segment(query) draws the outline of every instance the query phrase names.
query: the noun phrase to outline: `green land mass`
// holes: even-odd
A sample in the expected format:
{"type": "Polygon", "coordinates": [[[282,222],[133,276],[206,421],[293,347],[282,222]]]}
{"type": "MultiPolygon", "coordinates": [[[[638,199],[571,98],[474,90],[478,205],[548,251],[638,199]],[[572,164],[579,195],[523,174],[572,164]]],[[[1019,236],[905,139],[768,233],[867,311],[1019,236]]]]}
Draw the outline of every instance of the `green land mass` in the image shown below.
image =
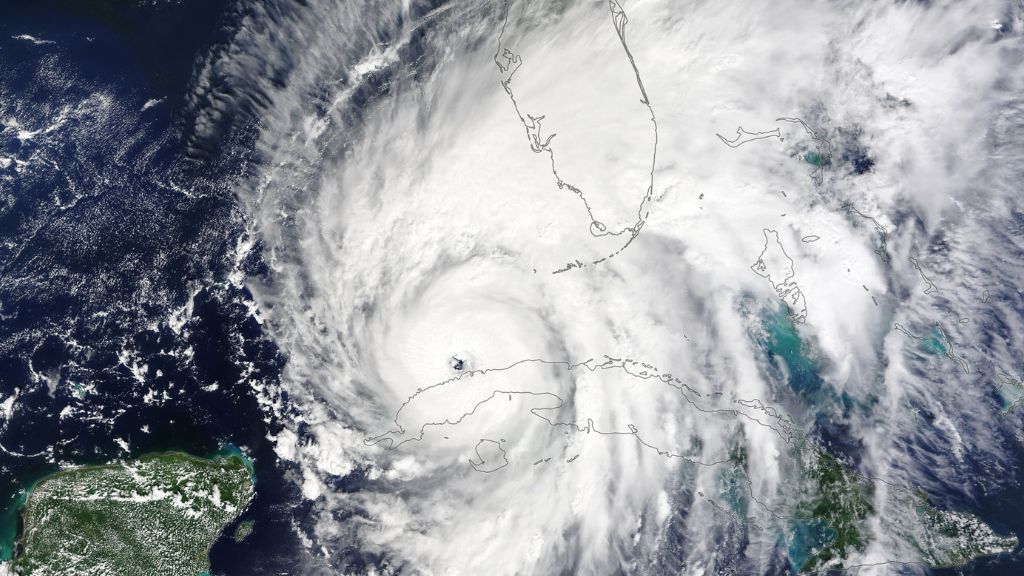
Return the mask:
{"type": "Polygon", "coordinates": [[[808,468],[806,473],[813,486],[810,496],[797,505],[794,519],[802,529],[805,539],[804,543],[809,549],[803,552],[805,558],[800,567],[800,571],[811,571],[827,566],[840,564],[850,550],[864,551],[867,543],[862,531],[864,521],[873,511],[874,487],[872,483],[848,470],[835,458],[823,452],[813,452],[812,464],[808,468]]]}
{"type": "Polygon", "coordinates": [[[919,552],[921,556],[928,565],[934,567],[951,567],[963,565],[980,556],[1010,552],[1020,543],[1015,536],[1001,536],[976,517],[960,512],[941,510],[930,505],[922,493],[901,496],[909,501],[914,513],[912,516],[916,521],[906,528],[905,536],[919,552]]]}
{"type": "MultiPolygon", "coordinates": [[[[882,539],[893,556],[891,561],[920,563],[932,567],[960,566],[978,557],[1011,552],[1019,545],[1017,537],[1000,535],[978,518],[969,514],[936,508],[923,493],[908,487],[897,486],[861,474],[853,467],[818,447],[803,432],[797,432],[789,450],[780,455],[779,464],[790,479],[780,503],[771,511],[774,518],[779,520],[792,565],[798,573],[828,573],[850,567],[851,558],[859,558],[872,540],[882,539]]],[[[819,368],[806,353],[807,347],[796,328],[781,309],[768,311],[763,322],[764,333],[756,333],[754,341],[767,350],[771,359],[784,363],[787,387],[803,396],[819,392],[827,386],[819,375],[819,368]]],[[[719,493],[728,508],[742,516],[747,513],[743,506],[750,482],[746,469],[748,456],[742,433],[734,442],[730,455],[734,473],[742,475],[741,482],[722,474],[719,493]]],[[[1001,391],[1005,410],[1024,404],[1024,383],[1003,374],[1001,391]]],[[[948,354],[943,334],[937,327],[928,337],[918,339],[922,348],[933,354],[948,354]]],[[[818,406],[827,401],[848,402],[842,396],[817,400],[818,406]]]]}
{"type": "MultiPolygon", "coordinates": [[[[870,536],[869,521],[875,512],[876,494],[880,485],[877,481],[858,474],[831,455],[819,450],[798,451],[803,458],[802,489],[806,495],[795,504],[787,531],[791,558],[799,573],[816,573],[843,569],[851,553],[864,552],[870,536]]],[[[897,548],[901,551],[894,560],[919,561],[931,567],[946,567],[963,565],[977,557],[1012,551],[1019,543],[1015,536],[1000,536],[978,518],[964,513],[939,509],[931,505],[924,493],[886,484],[882,501],[887,513],[878,519],[882,532],[901,543],[897,548]]]]}
{"type": "Polygon", "coordinates": [[[204,459],[177,452],[150,455],[128,462],[63,470],[42,479],[29,492],[23,513],[23,532],[12,565],[12,572],[19,576],[77,575],[92,576],[116,574],[128,576],[197,576],[209,570],[208,551],[221,532],[245,510],[255,493],[249,465],[241,455],[231,454],[204,459]]]}
{"type": "Polygon", "coordinates": [[[241,522],[236,529],[233,537],[236,542],[243,542],[251,533],[254,526],[254,521],[248,519],[247,521],[241,522]]]}

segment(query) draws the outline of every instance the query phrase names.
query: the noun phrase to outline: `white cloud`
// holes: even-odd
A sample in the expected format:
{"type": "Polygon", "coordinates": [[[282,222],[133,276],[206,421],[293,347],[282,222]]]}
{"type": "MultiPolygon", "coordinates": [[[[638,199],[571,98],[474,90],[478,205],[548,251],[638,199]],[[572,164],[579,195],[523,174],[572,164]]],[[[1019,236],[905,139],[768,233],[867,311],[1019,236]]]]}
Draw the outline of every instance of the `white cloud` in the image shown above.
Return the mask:
{"type": "MultiPolygon", "coordinates": [[[[790,258],[808,313],[800,337],[815,347],[828,386],[860,401],[882,398],[870,416],[853,416],[874,474],[906,474],[894,439],[907,424],[906,403],[935,393],[911,377],[894,318],[941,318],[940,304],[915,292],[906,254],[955,222],[956,251],[975,245],[986,232],[970,213],[1004,201],[1005,190],[978,185],[988,177],[989,129],[1019,78],[1007,40],[988,24],[1000,15],[998,2],[868,4],[827,2],[679,3],[652,0],[626,3],[628,45],[657,118],[658,152],[649,218],[635,241],[611,259],[627,237],[592,236],[591,216],[614,229],[629,225],[649,182],[652,124],[605,2],[550,4],[512,2],[514,18],[505,32],[523,61],[511,85],[520,113],[544,116],[539,141],[554,133],[558,175],[585,194],[557,185],[549,155],[535,152],[493,60],[502,17],[495,6],[458,5],[422,16],[414,6],[382,9],[313,2],[309,12],[285,19],[276,41],[252,22],[241,26],[234,51],[210,62],[197,87],[203,95],[216,72],[291,67],[286,85],[263,84],[262,171],[238,190],[250,213],[253,233],[265,240],[273,282],[254,287],[270,332],[289,356],[285,383],[309,425],[306,440],[285,431],[278,438],[279,454],[302,465],[303,492],[325,509],[317,538],[350,537],[425,572],[542,572],[567,565],[582,573],[626,569],[641,550],[657,549],[670,507],[686,513],[689,530],[726,521],[713,508],[665,496],[717,483],[715,467],[692,469],[639,444],[636,437],[587,434],[585,413],[612,430],[643,422],[659,445],[703,460],[725,452],[740,430],[748,451],[752,492],[769,505],[785,491],[784,443],[762,410],[711,418],[687,404],[678,389],[627,378],[598,387],[556,365],[458,379],[444,385],[463,394],[476,385],[539,393],[492,399],[471,412],[446,396],[408,408],[414,437],[423,423],[453,421],[392,452],[364,438],[390,430],[400,407],[424,388],[454,377],[451,356],[465,360],[470,370],[506,367],[524,358],[573,363],[609,356],[639,360],[681,379],[704,409],[736,408],[737,399],[780,400],[752,337],[758,317],[742,313],[743,301],[757,308],[780,305],[774,288],[751,270],[771,229],[790,258]],[[799,117],[834,142],[832,164],[816,186],[812,134],[780,117],[799,117]],[[500,442],[510,465],[483,475],[467,463],[481,438],[500,442]],[[321,478],[344,475],[358,468],[372,468],[373,487],[350,493],[333,492],[321,478]],[[731,148],[716,137],[738,127],[782,134],[731,148]],[[848,203],[889,230],[889,262],[878,258],[876,229],[844,207],[848,203]],[[346,528],[330,524],[330,509],[363,509],[370,519],[346,528]],[[842,154],[864,150],[875,163],[871,172],[854,177],[842,154]],[[551,426],[539,414],[555,414],[575,427],[551,426]],[[557,394],[566,404],[552,413],[549,395],[557,394]]],[[[694,565],[712,565],[717,551],[708,541],[688,550],[694,565]]],[[[949,305],[966,314],[976,303],[958,286],[949,305]]],[[[960,451],[965,432],[948,418],[941,423],[960,451]]],[[[958,344],[971,336],[973,323],[949,328],[958,344]]],[[[752,537],[754,553],[770,551],[774,541],[752,537]]],[[[951,268],[947,282],[965,280],[951,268]]]]}

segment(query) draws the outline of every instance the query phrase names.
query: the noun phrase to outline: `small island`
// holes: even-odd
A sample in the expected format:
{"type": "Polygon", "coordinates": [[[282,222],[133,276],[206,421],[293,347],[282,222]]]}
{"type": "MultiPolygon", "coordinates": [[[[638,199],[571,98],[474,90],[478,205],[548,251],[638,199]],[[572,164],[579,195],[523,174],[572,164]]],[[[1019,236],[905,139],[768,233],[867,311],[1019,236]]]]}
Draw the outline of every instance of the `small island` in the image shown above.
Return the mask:
{"type": "Polygon", "coordinates": [[[59,471],[39,481],[29,492],[22,516],[23,529],[12,564],[12,571],[19,576],[43,576],[61,574],[114,574],[146,576],[198,576],[209,570],[209,549],[222,531],[247,508],[255,492],[250,464],[238,453],[202,459],[176,451],[143,456],[137,460],[98,466],[87,466],[59,471]]]}
{"type": "Polygon", "coordinates": [[[247,520],[240,523],[235,530],[233,538],[235,542],[242,542],[251,534],[254,527],[254,521],[251,520],[247,520]]]}

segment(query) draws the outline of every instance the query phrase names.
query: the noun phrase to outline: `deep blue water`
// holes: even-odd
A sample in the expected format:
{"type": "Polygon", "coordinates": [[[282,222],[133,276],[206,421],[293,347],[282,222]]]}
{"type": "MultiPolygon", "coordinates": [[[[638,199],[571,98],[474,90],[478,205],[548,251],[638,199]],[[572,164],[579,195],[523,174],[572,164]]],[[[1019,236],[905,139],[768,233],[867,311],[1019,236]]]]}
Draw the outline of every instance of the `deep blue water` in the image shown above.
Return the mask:
{"type": "MultiPolygon", "coordinates": [[[[299,551],[292,524],[302,511],[294,483],[286,481],[266,436],[276,428],[273,416],[260,408],[249,382],[257,380],[273,385],[284,361],[243,305],[250,295],[223,282],[232,264],[227,257],[241,229],[238,208],[228,188],[237,166],[223,158],[245,158],[248,141],[244,121],[204,158],[187,157],[184,141],[191,119],[186,97],[201,57],[227,33],[235,13],[231,3],[219,0],[160,1],[151,7],[124,1],[4,2],[0,16],[0,155],[24,162],[0,170],[0,398],[16,395],[11,415],[0,432],[0,499],[9,520],[19,491],[61,464],[87,464],[175,448],[204,456],[234,443],[254,460],[257,491],[253,505],[239,521],[255,520],[253,533],[240,544],[225,536],[211,550],[212,574],[237,575],[288,573],[299,551]],[[170,311],[185,304],[196,289],[193,314],[179,335],[165,321],[170,311]],[[140,382],[121,358],[128,351],[135,366],[145,365],[140,382]],[[128,442],[127,454],[116,444],[117,438],[128,442]],[[47,43],[14,38],[25,34],[47,43]],[[146,101],[160,101],[143,111],[146,101]]],[[[259,262],[249,262],[250,272],[259,273],[259,262]]]]}

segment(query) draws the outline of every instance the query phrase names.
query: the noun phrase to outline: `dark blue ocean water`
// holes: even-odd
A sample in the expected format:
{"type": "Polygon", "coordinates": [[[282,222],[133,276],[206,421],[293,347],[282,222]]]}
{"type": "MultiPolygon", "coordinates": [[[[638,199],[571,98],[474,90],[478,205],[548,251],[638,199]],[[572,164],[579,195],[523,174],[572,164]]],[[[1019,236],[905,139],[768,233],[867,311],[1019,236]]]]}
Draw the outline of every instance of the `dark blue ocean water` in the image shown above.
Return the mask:
{"type": "MultiPolygon", "coordinates": [[[[286,481],[266,438],[275,428],[274,418],[258,405],[251,382],[273,385],[284,361],[243,304],[251,295],[223,282],[232,265],[229,255],[241,230],[238,209],[228,187],[248,149],[244,121],[204,158],[186,158],[183,144],[194,110],[186,103],[193,75],[205,53],[231,29],[234,4],[218,0],[143,3],[109,0],[4,2],[0,12],[0,155],[15,161],[0,171],[0,398],[13,398],[10,415],[0,432],[0,505],[7,507],[0,532],[15,530],[17,492],[60,465],[93,463],[169,449],[209,455],[229,444],[240,446],[255,461],[256,500],[241,520],[255,520],[253,533],[240,544],[224,537],[211,549],[212,574],[288,574],[299,549],[292,526],[302,510],[293,483],[286,481]],[[184,305],[194,295],[193,313],[179,334],[166,323],[169,312],[184,305]],[[116,440],[127,441],[127,453],[116,440]]],[[[259,273],[259,262],[249,262],[249,272],[259,273]]]]}

